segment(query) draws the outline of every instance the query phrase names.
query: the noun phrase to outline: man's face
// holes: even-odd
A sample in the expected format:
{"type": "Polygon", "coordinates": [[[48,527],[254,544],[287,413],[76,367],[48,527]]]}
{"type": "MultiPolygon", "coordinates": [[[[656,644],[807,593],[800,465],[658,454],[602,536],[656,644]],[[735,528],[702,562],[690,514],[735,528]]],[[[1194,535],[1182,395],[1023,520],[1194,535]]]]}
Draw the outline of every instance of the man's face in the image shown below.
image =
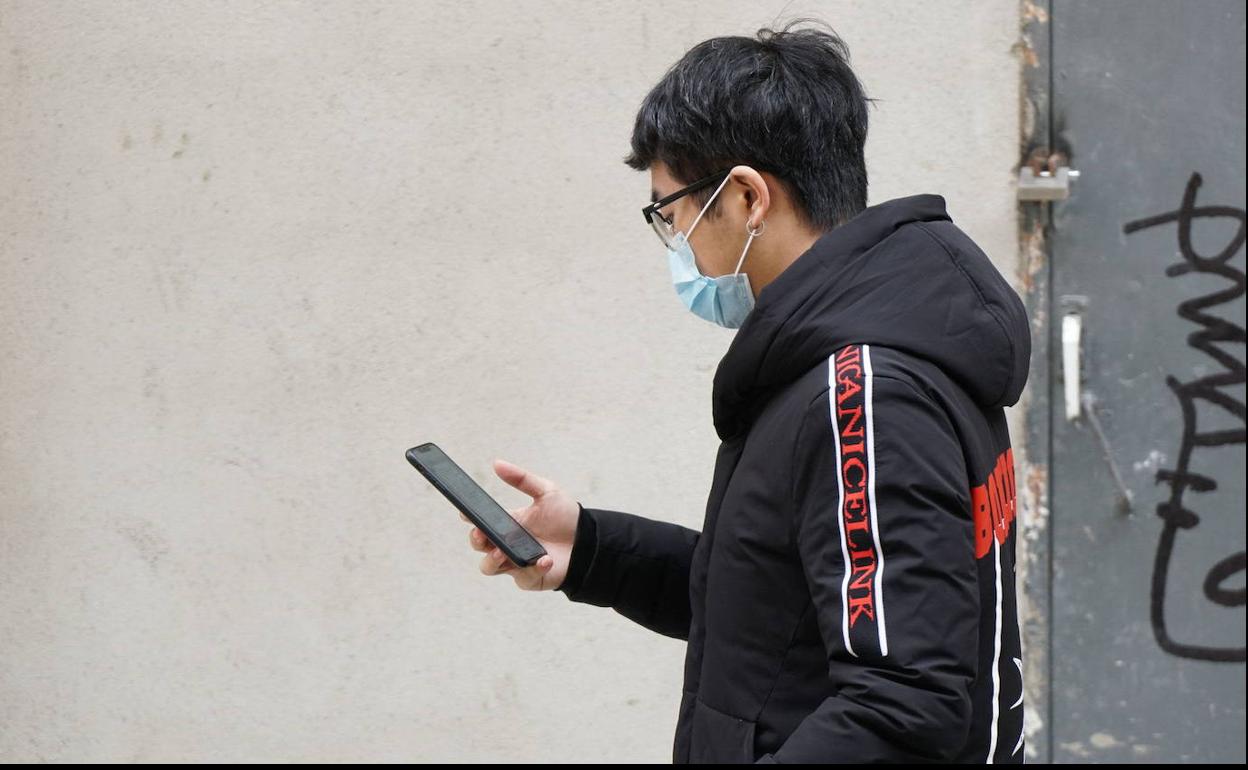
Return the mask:
{"type": "MultiPolygon", "coordinates": [[[[683,196],[660,210],[672,221],[676,230],[685,233],[694,254],[698,269],[706,276],[716,277],[733,272],[747,236],[745,229],[745,214],[740,214],[739,233],[734,236],[731,230],[733,220],[731,203],[740,199],[740,185],[731,177],[712,203],[720,213],[714,219],[710,210],[704,214],[690,235],[689,231],[703,206],[691,195],[683,196]]],[[[686,183],[674,179],[664,163],[657,161],[650,166],[651,188],[651,202],[660,199],[684,187],[686,183]]],[[[708,194],[715,192],[715,186],[704,188],[708,194]]]]}

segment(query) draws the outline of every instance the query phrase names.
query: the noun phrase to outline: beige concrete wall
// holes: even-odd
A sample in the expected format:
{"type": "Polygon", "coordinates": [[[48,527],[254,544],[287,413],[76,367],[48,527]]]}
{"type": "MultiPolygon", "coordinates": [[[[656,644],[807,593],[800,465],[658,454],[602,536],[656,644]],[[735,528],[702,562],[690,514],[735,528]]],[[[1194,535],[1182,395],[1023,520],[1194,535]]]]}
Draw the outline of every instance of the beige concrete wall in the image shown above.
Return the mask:
{"type": "Polygon", "coordinates": [[[709,415],[712,374],[733,333],[691,316],[674,297],[662,251],[637,212],[648,199],[648,177],[622,165],[636,106],[663,70],[699,39],[750,32],[778,15],[821,14],[846,38],[868,93],[881,99],[870,120],[871,202],[922,191],[945,194],[953,217],[1013,276],[1017,255],[1011,170],[1018,158],[1017,6],[1010,2],[353,2],[69,2],[0,0],[0,650],[0,759],[7,761],[669,761],[685,648],[607,611],[516,589],[510,577],[482,577],[461,519],[403,459],[405,448],[433,439],[508,507],[528,501],[491,474],[490,460],[501,456],[554,479],[586,503],[700,526],[717,443],[709,415]]]}

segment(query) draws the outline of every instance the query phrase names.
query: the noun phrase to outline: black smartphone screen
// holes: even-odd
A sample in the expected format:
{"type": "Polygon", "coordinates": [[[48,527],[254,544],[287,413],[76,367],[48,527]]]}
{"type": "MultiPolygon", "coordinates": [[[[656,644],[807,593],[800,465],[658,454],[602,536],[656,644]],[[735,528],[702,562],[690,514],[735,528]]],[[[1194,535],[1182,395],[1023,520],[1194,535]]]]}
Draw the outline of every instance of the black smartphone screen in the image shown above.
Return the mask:
{"type": "Polygon", "coordinates": [[[518,566],[529,566],[547,552],[540,543],[526,530],[496,501],[434,443],[428,442],[407,450],[406,457],[429,481],[476,525],[497,546],[518,566]]]}

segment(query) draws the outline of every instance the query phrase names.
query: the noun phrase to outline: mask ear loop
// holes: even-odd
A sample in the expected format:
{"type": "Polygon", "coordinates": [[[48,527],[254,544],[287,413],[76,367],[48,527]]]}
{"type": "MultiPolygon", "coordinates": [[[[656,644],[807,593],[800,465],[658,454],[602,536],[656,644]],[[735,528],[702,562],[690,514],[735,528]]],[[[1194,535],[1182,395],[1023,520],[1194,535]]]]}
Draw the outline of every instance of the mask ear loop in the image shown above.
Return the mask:
{"type": "Polygon", "coordinates": [[[728,174],[720,184],[699,213],[691,225],[685,235],[687,241],[693,230],[722,188],[731,178],[731,174],[728,174]]]}
{"type": "Polygon", "coordinates": [[[765,228],[765,221],[760,222],[760,225],[757,231],[751,229],[747,220],[747,232],[749,235],[736,269],[734,272],[734,276],[738,273],[743,262],[747,251],[754,237],[758,235],[761,235],[765,228]]]}

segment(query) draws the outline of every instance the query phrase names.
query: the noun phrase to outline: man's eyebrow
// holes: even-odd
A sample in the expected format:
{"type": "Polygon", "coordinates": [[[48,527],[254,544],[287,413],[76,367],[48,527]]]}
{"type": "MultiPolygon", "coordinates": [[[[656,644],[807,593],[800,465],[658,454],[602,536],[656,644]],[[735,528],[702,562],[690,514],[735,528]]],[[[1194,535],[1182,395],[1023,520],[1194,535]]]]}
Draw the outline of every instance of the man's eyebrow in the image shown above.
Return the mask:
{"type": "Polygon", "coordinates": [[[651,192],[650,203],[658,202],[659,197],[656,190],[652,189],[651,192]]]}

